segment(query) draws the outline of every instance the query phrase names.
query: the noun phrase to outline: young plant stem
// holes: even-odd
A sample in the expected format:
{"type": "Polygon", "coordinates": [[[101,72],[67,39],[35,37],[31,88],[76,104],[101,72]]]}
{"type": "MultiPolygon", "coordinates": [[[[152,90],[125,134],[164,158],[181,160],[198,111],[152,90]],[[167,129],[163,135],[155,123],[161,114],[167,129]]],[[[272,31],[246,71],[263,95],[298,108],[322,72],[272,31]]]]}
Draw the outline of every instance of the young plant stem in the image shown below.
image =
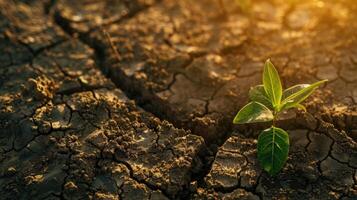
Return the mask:
{"type": "Polygon", "coordinates": [[[275,127],[277,115],[277,113],[278,112],[274,111],[273,114],[272,126],[275,127]]]}

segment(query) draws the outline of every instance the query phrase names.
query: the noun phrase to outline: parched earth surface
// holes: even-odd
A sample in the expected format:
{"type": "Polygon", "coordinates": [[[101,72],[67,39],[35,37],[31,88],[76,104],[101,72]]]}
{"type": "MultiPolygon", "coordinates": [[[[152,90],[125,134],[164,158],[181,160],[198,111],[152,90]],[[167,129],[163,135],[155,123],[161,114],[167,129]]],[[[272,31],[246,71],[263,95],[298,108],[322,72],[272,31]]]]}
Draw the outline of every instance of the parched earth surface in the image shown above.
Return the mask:
{"type": "Polygon", "coordinates": [[[357,5],[354,0],[326,1],[262,0],[256,1],[202,0],[0,0],[0,199],[258,199],[357,199],[357,5]],[[309,112],[290,111],[282,116],[278,123],[289,132],[291,145],[287,164],[277,176],[271,177],[262,171],[256,158],[256,135],[269,124],[234,126],[230,123],[235,114],[248,100],[249,88],[260,83],[264,60],[271,59],[280,73],[285,87],[300,83],[310,83],[323,79],[330,80],[304,103],[309,112]]]}

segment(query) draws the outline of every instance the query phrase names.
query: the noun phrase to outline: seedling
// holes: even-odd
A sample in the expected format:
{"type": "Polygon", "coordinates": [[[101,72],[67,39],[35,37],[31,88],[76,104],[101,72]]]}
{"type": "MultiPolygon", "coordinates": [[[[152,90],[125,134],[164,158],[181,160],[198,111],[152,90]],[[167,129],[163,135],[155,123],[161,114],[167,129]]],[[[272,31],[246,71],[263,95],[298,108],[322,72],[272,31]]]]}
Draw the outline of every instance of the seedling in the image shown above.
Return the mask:
{"type": "Polygon", "coordinates": [[[240,124],[272,121],[272,126],[266,130],[262,131],[258,138],[257,150],[258,152],[258,159],[263,169],[271,175],[276,175],[284,165],[288,157],[289,147],[289,136],[287,132],[282,129],[275,126],[278,115],[283,111],[292,108],[298,108],[306,111],[306,108],[300,103],[303,101],[314,92],[317,87],[328,80],[319,81],[313,84],[299,84],[291,87],[283,91],[279,75],[271,61],[269,59],[265,62],[263,74],[263,85],[258,85],[250,89],[249,96],[251,102],[246,105],[238,112],[233,121],[234,124],[240,124]]]}

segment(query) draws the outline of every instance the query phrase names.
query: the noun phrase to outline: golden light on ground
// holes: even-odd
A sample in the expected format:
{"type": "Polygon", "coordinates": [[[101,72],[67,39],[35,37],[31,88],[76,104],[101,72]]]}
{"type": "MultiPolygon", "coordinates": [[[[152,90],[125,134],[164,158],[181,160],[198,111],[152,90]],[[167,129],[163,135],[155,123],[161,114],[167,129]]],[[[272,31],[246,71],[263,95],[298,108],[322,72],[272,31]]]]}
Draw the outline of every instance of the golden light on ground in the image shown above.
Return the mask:
{"type": "MultiPolygon", "coordinates": [[[[207,199],[323,199],[342,200],[356,199],[357,190],[357,4],[355,0],[56,0],[0,0],[0,199],[130,199],[190,199],[194,200],[207,199]],[[262,80],[263,68],[267,60],[271,61],[277,70],[270,67],[270,74],[279,74],[283,89],[298,84],[300,89],[317,82],[319,87],[295,109],[285,110],[277,116],[271,100],[255,98],[253,92],[267,93],[262,80]],[[263,132],[267,135],[269,149],[261,154],[270,156],[265,163],[258,159],[258,138],[263,132]],[[237,112],[245,107],[251,113],[247,118],[239,116],[233,125],[237,112]],[[284,150],[280,157],[271,159],[280,148],[284,150]],[[268,129],[273,125],[284,130],[268,129]],[[274,169],[272,176],[264,170],[274,169]],[[273,163],[280,158],[285,162],[273,163]],[[277,137],[269,137],[278,132],[277,137]]],[[[279,91],[269,90],[269,95],[274,97],[275,104],[279,104],[279,91]]],[[[281,89],[281,99],[286,99],[288,91],[281,89]]]]}

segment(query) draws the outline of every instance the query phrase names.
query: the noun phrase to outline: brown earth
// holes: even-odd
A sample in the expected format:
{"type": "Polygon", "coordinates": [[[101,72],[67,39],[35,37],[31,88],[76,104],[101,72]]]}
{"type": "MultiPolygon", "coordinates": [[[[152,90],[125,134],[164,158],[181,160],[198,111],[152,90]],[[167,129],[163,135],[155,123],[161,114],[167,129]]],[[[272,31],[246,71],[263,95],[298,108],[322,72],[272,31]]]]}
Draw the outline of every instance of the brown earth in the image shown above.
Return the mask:
{"type": "Polygon", "coordinates": [[[357,199],[357,20],[357,4],[352,0],[301,1],[259,0],[243,8],[236,2],[223,0],[223,8],[218,0],[77,0],[0,0],[0,199],[298,199],[357,199]],[[288,130],[291,144],[289,158],[283,170],[274,178],[261,170],[256,158],[256,137],[268,124],[233,126],[231,122],[234,115],[248,100],[248,88],[261,83],[262,63],[270,57],[281,74],[285,87],[300,83],[310,83],[322,79],[330,80],[305,102],[309,113],[291,111],[281,118],[278,125],[288,130]]]}

